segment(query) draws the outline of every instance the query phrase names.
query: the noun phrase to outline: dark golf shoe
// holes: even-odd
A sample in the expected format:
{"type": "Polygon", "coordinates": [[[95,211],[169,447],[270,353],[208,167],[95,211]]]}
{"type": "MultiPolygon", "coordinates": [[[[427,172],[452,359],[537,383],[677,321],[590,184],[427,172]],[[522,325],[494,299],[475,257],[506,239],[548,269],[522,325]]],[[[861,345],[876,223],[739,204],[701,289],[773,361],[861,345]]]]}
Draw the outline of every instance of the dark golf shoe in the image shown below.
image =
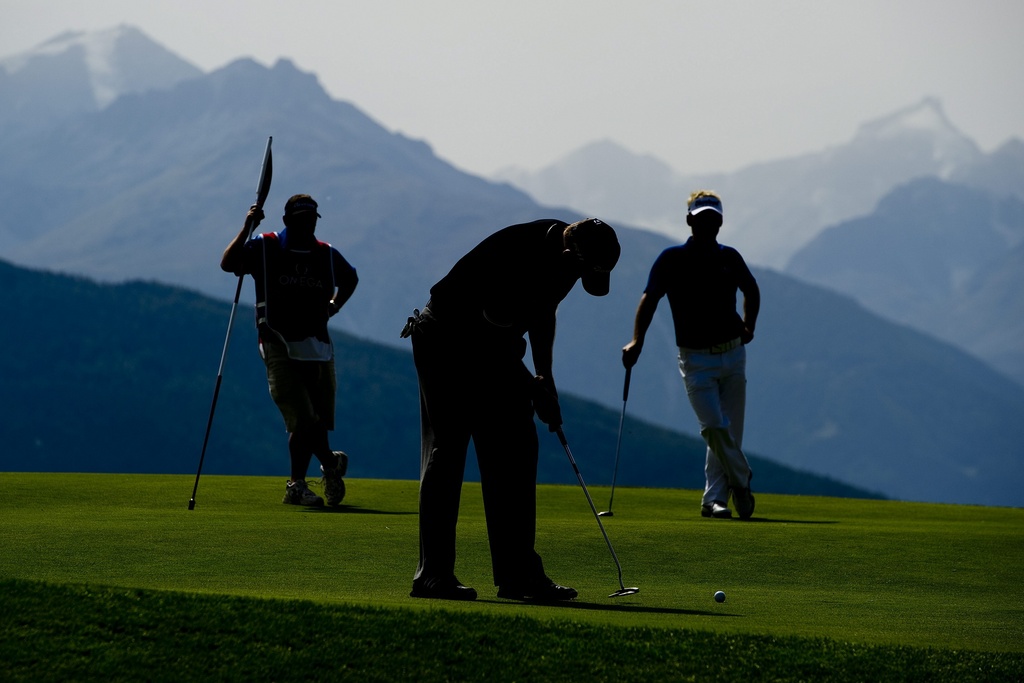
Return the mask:
{"type": "Polygon", "coordinates": [[[575,599],[578,595],[577,589],[558,585],[546,577],[542,580],[528,585],[504,585],[499,587],[497,594],[499,598],[528,601],[546,602],[565,601],[575,599]]]}
{"type": "MultiPolygon", "coordinates": [[[[346,486],[343,477],[346,469],[339,465],[338,467],[329,469],[321,465],[322,476],[321,480],[327,504],[335,507],[341,505],[346,493],[346,486]]],[[[347,456],[345,463],[347,467],[347,456]]]]}
{"type": "Polygon", "coordinates": [[[323,499],[311,491],[304,480],[294,481],[289,481],[286,485],[286,492],[283,499],[283,503],[287,504],[314,507],[322,507],[324,503],[323,499]]]}
{"type": "Polygon", "coordinates": [[[748,519],[752,516],[755,506],[755,500],[750,488],[744,488],[742,489],[733,489],[733,502],[736,508],[738,514],[741,519],[748,519]]]}
{"type": "Polygon", "coordinates": [[[420,598],[471,601],[477,599],[477,590],[463,585],[453,576],[446,579],[418,579],[414,580],[410,597],[420,598]]]}

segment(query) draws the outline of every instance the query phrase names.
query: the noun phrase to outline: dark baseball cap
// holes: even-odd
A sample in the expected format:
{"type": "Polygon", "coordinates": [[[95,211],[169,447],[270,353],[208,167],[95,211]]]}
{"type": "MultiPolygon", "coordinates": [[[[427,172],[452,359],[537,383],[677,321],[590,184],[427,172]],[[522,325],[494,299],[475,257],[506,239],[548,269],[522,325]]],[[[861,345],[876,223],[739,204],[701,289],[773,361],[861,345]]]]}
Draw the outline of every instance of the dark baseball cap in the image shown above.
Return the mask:
{"type": "Polygon", "coordinates": [[[316,214],[318,218],[322,216],[317,212],[318,204],[309,194],[296,194],[289,198],[286,202],[284,211],[286,216],[290,216],[305,213],[312,212],[316,214]]]}
{"type": "Polygon", "coordinates": [[[585,271],[580,280],[586,292],[595,296],[604,296],[610,291],[610,274],[619,259],[621,249],[615,233],[611,226],[597,218],[588,218],[572,224],[567,228],[570,243],[583,263],[585,271]]]}

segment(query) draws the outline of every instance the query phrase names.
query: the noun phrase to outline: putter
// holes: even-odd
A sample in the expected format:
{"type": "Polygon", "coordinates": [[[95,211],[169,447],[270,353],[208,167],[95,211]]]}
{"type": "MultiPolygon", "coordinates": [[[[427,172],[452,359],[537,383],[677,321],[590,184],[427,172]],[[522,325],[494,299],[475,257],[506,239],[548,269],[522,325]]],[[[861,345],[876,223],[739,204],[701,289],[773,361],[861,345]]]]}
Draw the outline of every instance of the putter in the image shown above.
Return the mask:
{"type": "MultiPolygon", "coordinates": [[[[241,290],[244,276],[239,276],[228,322],[226,334],[219,365],[207,424],[193,490],[188,506],[190,511],[195,509],[195,499],[212,425],[223,376],[223,370],[241,290]]],[[[271,149],[272,135],[268,140],[264,155],[263,164],[257,188],[256,206],[262,209],[268,195],[272,178],[272,156],[271,149]]]]}
{"type": "Polygon", "coordinates": [[[555,430],[558,438],[562,445],[585,495],[618,570],[618,581],[620,589],[610,594],[610,599],[635,594],[641,590],[637,587],[625,587],[622,578],[622,568],[608,536],[604,528],[596,508],[575,460],[572,454],[562,428],[558,426],[555,430]]]}
{"type": "Polygon", "coordinates": [[[612,508],[617,477],[624,419],[625,414],[631,376],[631,367],[627,368],[626,367],[622,400],[623,404],[619,424],[618,434],[615,455],[615,460],[609,505],[607,510],[599,513],[599,516],[614,516],[612,508]]]}

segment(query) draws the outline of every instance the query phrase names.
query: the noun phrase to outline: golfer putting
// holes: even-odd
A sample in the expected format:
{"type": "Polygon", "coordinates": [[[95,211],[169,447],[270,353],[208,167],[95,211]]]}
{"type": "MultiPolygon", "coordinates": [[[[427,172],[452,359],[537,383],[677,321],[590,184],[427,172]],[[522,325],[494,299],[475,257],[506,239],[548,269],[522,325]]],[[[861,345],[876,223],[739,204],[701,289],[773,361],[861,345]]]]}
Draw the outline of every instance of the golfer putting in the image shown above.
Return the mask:
{"type": "Polygon", "coordinates": [[[409,319],[400,336],[411,337],[420,393],[421,453],[419,508],[419,561],[413,580],[411,597],[462,600],[476,600],[477,591],[456,579],[456,531],[467,450],[471,438],[477,453],[494,580],[498,597],[516,600],[557,601],[575,599],[577,591],[550,580],[535,549],[538,440],[534,414],[553,431],[563,423],[551,367],[558,305],[580,279],[587,293],[601,297],[609,292],[610,275],[621,251],[613,228],[592,217],[572,224],[550,219],[510,226],[494,233],[462,257],[431,289],[429,302],[409,319]],[[523,363],[529,336],[534,372],[523,363]]]}

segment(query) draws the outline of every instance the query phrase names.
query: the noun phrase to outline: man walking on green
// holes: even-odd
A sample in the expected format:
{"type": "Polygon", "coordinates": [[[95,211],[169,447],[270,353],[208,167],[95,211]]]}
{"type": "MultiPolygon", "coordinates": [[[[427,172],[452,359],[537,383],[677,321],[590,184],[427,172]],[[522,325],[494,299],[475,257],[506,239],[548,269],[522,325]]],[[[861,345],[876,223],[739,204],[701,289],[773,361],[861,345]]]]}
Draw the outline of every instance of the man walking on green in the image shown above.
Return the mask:
{"type": "Polygon", "coordinates": [[[266,365],[270,392],[286,424],[291,471],[283,503],[307,506],[322,506],[325,501],[306,486],[306,473],[314,454],[321,463],[326,501],[333,506],[340,505],[345,494],[344,478],[349,458],[343,451],[331,451],[327,433],[334,428],[336,381],[333,344],[326,326],[330,317],[337,313],[355,290],[358,280],[355,270],[332,245],[315,239],[319,205],[307,194],[297,194],[286,200],[283,218],[285,229],[248,238],[264,217],[263,211],[255,206],[249,211],[242,229],[225,250],[220,267],[237,275],[251,274],[255,284],[257,321],[260,353],[266,365]]]}
{"type": "Polygon", "coordinates": [[[753,514],[755,502],[750,487],[752,472],[742,449],[746,388],[746,360],[745,345],[752,341],[760,306],[760,293],[757,283],[738,251],[717,242],[718,232],[724,221],[721,198],[713,192],[702,190],[691,194],[688,203],[687,222],[693,233],[685,244],[668,248],[656,259],[636,312],[633,338],[623,349],[623,365],[628,369],[635,365],[642,350],[645,337],[660,299],[667,294],[672,314],[680,369],[691,405],[699,422],[701,434],[707,444],[705,469],[706,481],[701,510],[702,517],[730,518],[733,512],[727,507],[730,491],[739,516],[746,520],[753,514]],[[736,290],[744,294],[742,319],[736,309],[736,290]]]}

